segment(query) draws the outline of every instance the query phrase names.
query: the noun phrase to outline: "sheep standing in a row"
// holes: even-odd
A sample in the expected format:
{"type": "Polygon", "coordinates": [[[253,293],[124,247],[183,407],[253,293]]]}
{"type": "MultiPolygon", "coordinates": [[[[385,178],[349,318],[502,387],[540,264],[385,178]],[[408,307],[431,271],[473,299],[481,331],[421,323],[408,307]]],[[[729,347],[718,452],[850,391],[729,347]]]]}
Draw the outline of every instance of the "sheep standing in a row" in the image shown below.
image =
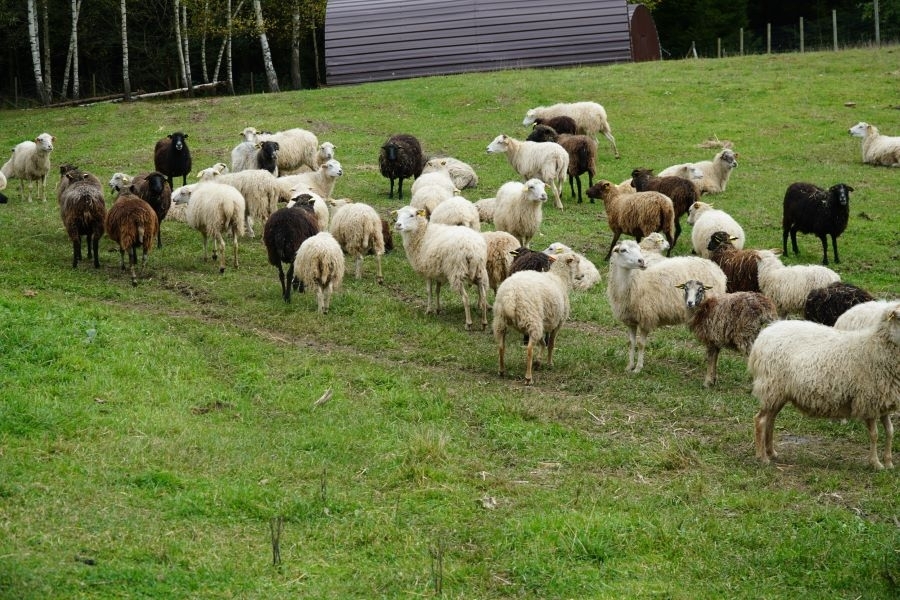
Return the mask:
{"type": "Polygon", "coordinates": [[[573,198],[577,198],[577,203],[582,203],[582,187],[580,178],[582,174],[588,173],[588,187],[593,186],[593,179],[596,174],[596,165],[597,143],[595,138],[590,136],[558,133],[551,127],[544,125],[536,125],[525,141],[546,142],[556,142],[566,150],[569,156],[569,160],[567,172],[571,194],[573,198]],[[576,196],[575,187],[577,181],[578,191],[576,196]]]}
{"type": "Polygon", "coordinates": [[[469,283],[475,285],[478,291],[478,303],[481,310],[482,330],[487,326],[487,311],[486,290],[488,283],[486,264],[487,247],[484,238],[479,234],[466,227],[430,224],[421,210],[406,206],[397,211],[395,227],[402,237],[407,258],[414,271],[426,280],[427,297],[426,314],[432,313],[432,296],[434,295],[434,311],[440,313],[440,288],[442,282],[447,282],[461,297],[465,313],[465,329],[469,331],[473,325],[466,287],[469,283]]]}
{"type": "Polygon", "coordinates": [[[761,257],[758,250],[738,249],[733,245],[738,238],[724,231],[716,231],[710,238],[707,248],[709,255],[708,257],[720,267],[728,279],[727,288],[727,293],[742,292],[760,292],[758,265],[761,257]]]}
{"type": "Polygon", "coordinates": [[[121,270],[125,271],[125,253],[128,252],[132,285],[137,287],[137,276],[135,269],[137,262],[137,247],[142,248],[141,273],[145,265],[149,254],[152,250],[158,227],[158,220],[154,211],[146,202],[128,191],[123,191],[107,213],[105,225],[106,234],[110,239],[118,244],[121,262],[121,270]]]}
{"type": "Polygon", "coordinates": [[[656,191],[669,197],[673,204],[675,224],[675,231],[671,246],[676,245],[682,230],[680,223],[681,216],[687,213],[690,207],[699,200],[699,193],[697,187],[689,180],[679,176],[668,176],[664,177],[654,176],[652,169],[639,169],[632,170],[632,184],[637,192],[656,191]]]}
{"type": "Polygon", "coordinates": [[[579,257],[569,253],[555,256],[548,272],[522,271],[511,275],[499,285],[493,307],[493,335],[498,345],[499,363],[499,372],[501,376],[506,374],[505,357],[506,332],[511,327],[527,336],[525,385],[533,384],[533,357],[535,344],[545,344],[547,353],[547,365],[552,366],[553,352],[557,335],[570,314],[570,303],[569,294],[579,274],[579,257]]]}
{"type": "Polygon", "coordinates": [[[385,252],[385,242],[382,229],[382,220],[374,208],[364,203],[349,203],[336,211],[330,221],[329,229],[331,233],[344,251],[355,259],[355,278],[359,280],[362,276],[362,267],[363,257],[370,252],[375,255],[377,269],[376,280],[378,284],[383,284],[382,257],[385,252]]]}
{"type": "Polygon", "coordinates": [[[897,374],[900,363],[900,305],[893,305],[883,311],[876,326],[856,331],[845,331],[806,321],[790,320],[776,322],[762,331],[754,344],[748,360],[748,369],[753,377],[753,395],[761,404],[754,421],[756,456],[761,462],[768,463],[777,456],[774,446],[774,421],[783,407],[790,402],[806,415],[834,419],[856,418],[866,424],[870,439],[869,462],[874,469],[892,468],[892,449],[893,427],[890,414],[900,411],[900,379],[897,374]],[[882,423],[885,434],[884,463],[878,459],[878,419],[882,423]]]}
{"type": "Polygon", "coordinates": [[[154,160],[155,170],[166,176],[170,189],[174,189],[173,177],[182,176],[182,186],[186,185],[186,179],[192,168],[192,160],[190,151],[186,141],[189,136],[179,130],[157,141],[154,150],[154,160]]]}
{"type": "Polygon", "coordinates": [[[487,153],[500,153],[505,154],[510,165],[523,179],[538,179],[551,186],[554,196],[555,207],[563,209],[560,194],[560,188],[563,184],[568,171],[569,157],[567,151],[561,146],[554,142],[541,143],[517,140],[501,133],[487,147],[487,153]]]}
{"type": "Polygon", "coordinates": [[[204,260],[208,260],[208,239],[213,237],[213,259],[219,261],[219,272],[224,274],[226,263],[225,253],[226,247],[225,236],[231,237],[233,248],[233,263],[235,268],[239,267],[238,251],[239,247],[239,237],[244,236],[244,218],[246,208],[244,198],[238,190],[231,186],[215,181],[205,181],[197,184],[185,194],[179,196],[179,200],[189,202],[186,216],[188,225],[201,233],[203,238],[204,260]]]}
{"type": "Polygon", "coordinates": [[[472,167],[468,164],[458,159],[451,157],[437,157],[427,161],[423,167],[422,174],[438,171],[446,172],[456,188],[460,190],[477,187],[478,181],[478,176],[472,167]]]}
{"type": "Polygon", "coordinates": [[[539,106],[528,110],[522,124],[526,126],[536,123],[538,119],[551,119],[562,116],[569,117],[576,123],[576,133],[597,137],[600,132],[606,137],[612,148],[615,157],[619,158],[616,142],[611,132],[605,108],[596,102],[559,103],[549,106],[539,106]]]}
{"type": "Polygon", "coordinates": [[[398,180],[398,199],[402,199],[403,180],[409,178],[417,178],[422,174],[425,163],[425,159],[420,142],[415,136],[408,134],[397,134],[392,136],[381,146],[379,154],[379,166],[382,176],[389,179],[390,185],[389,198],[393,198],[394,186],[394,179],[398,180]]]}
{"type": "Polygon", "coordinates": [[[745,242],[745,234],[743,229],[732,216],[720,209],[716,209],[710,204],[698,201],[689,206],[687,223],[692,226],[691,239],[694,252],[705,258],[709,258],[709,243],[713,234],[718,231],[724,231],[734,238],[731,242],[736,249],[742,249],[745,242]]]}
{"type": "Polygon", "coordinates": [[[715,194],[724,192],[732,172],[737,166],[737,156],[733,150],[726,148],[719,152],[710,160],[693,163],[684,163],[668,167],[659,172],[658,176],[676,176],[686,167],[699,169],[702,174],[700,178],[694,181],[701,194],[715,194]]]}
{"type": "Polygon", "coordinates": [[[671,200],[663,194],[654,191],[627,193],[621,192],[615,184],[606,180],[602,180],[586,191],[589,198],[599,198],[603,201],[609,227],[614,235],[605,259],[609,259],[614,247],[623,233],[634,236],[638,243],[644,237],[655,231],[662,233],[669,245],[669,253],[674,243],[675,223],[674,208],[671,200]]]}
{"type": "Polygon", "coordinates": [[[808,294],[814,289],[824,287],[834,282],[840,281],[840,276],[829,268],[818,265],[797,265],[785,266],[772,251],[759,251],[758,274],[760,291],[774,301],[778,310],[779,316],[783,318],[791,314],[799,314],[803,310],[808,294]]]}
{"type": "Polygon", "coordinates": [[[900,136],[887,136],[880,134],[878,128],[865,122],[860,122],[849,129],[849,135],[862,138],[862,161],[867,164],[895,167],[900,167],[900,136]]]}
{"type": "Polygon", "coordinates": [[[690,315],[688,326],[696,338],[706,347],[707,369],[704,381],[704,388],[717,384],[717,366],[718,356],[722,348],[737,350],[744,358],[748,355],[757,336],[763,328],[778,318],[775,304],[764,295],[754,292],[740,292],[720,294],[706,293],[713,288],[700,281],[692,279],[676,286],[684,291],[684,303],[690,315]]]}
{"type": "Polygon", "coordinates": [[[648,267],[638,244],[631,240],[625,240],[614,246],[610,262],[607,283],[607,296],[614,316],[628,328],[629,342],[629,359],[626,371],[636,373],[642,370],[644,362],[644,353],[648,335],[659,326],[679,324],[686,322],[688,315],[681,294],[675,286],[691,279],[702,281],[716,294],[725,294],[726,279],[720,268],[709,260],[692,256],[668,258],[657,262],[648,267]]]}
{"type": "Polygon", "coordinates": [[[297,251],[293,266],[295,277],[303,282],[305,287],[315,289],[318,311],[322,314],[328,314],[333,293],[342,284],[345,268],[344,256],[340,245],[329,232],[323,231],[306,239],[297,251]]]}
{"type": "Polygon", "coordinates": [[[263,231],[263,240],[267,253],[268,262],[277,268],[284,302],[290,303],[292,284],[294,277],[294,261],[297,252],[303,242],[319,232],[317,219],[312,209],[312,197],[308,195],[297,199],[293,206],[278,209],[266,220],[263,231]],[[286,276],[281,263],[289,264],[286,276]]]}
{"type": "Polygon", "coordinates": [[[797,233],[811,233],[820,238],[823,249],[822,265],[828,265],[828,253],[827,236],[831,235],[835,263],[840,263],[836,239],[846,230],[849,218],[850,192],[855,190],[848,185],[840,182],[826,190],[811,183],[796,182],[787,187],[783,202],[782,234],[784,255],[788,256],[787,240],[790,233],[793,251],[798,256],[797,233]]]}
{"type": "Polygon", "coordinates": [[[171,206],[172,190],[165,175],[157,171],[141,174],[134,177],[131,183],[131,191],[150,205],[153,209],[157,216],[159,227],[157,231],[157,247],[162,248],[161,235],[161,225],[171,206]]]}
{"type": "Polygon", "coordinates": [[[542,205],[547,199],[544,182],[539,179],[531,179],[524,183],[512,181],[503,184],[499,189],[496,196],[496,206],[494,214],[494,224],[496,229],[508,232],[517,238],[522,246],[528,246],[531,240],[539,232],[542,219],[542,205]]]}
{"type": "Polygon", "coordinates": [[[833,326],[839,317],[854,306],[868,302],[873,301],[874,297],[866,291],[856,286],[841,282],[835,282],[823,287],[817,288],[810,291],[807,296],[802,311],[804,319],[829,326],[833,326]]]}
{"type": "Polygon", "coordinates": [[[60,215],[65,229],[73,245],[73,254],[72,267],[77,268],[78,263],[82,258],[82,250],[81,237],[84,236],[87,247],[87,259],[93,258],[94,267],[99,269],[99,242],[105,231],[106,209],[102,184],[98,178],[92,174],[71,167],[62,172],[57,190],[60,215]]]}
{"type": "Polygon", "coordinates": [[[25,185],[28,181],[28,202],[33,200],[32,186],[38,185],[38,196],[41,201],[46,201],[46,178],[50,168],[50,154],[54,148],[55,137],[46,132],[37,136],[34,141],[23,141],[16,145],[9,160],[0,168],[0,172],[6,180],[18,179],[20,195],[24,198],[25,194],[25,185]]]}

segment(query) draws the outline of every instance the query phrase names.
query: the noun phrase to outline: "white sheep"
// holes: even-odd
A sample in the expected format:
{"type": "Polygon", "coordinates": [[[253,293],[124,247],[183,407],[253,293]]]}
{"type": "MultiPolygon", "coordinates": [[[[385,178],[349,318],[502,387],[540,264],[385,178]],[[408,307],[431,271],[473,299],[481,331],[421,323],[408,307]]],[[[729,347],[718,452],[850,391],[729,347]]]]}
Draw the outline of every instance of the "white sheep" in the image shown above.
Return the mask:
{"type": "Polygon", "coordinates": [[[507,329],[511,327],[527,336],[525,384],[530,386],[533,382],[532,365],[535,344],[546,344],[547,365],[552,366],[553,353],[557,335],[570,313],[569,293],[579,275],[580,258],[571,252],[554,256],[549,272],[525,270],[512,274],[501,283],[497,290],[493,307],[493,334],[498,347],[500,376],[506,375],[505,350],[507,329]]]}
{"type": "Polygon", "coordinates": [[[431,159],[426,162],[422,172],[423,175],[429,173],[439,171],[446,172],[458,190],[477,187],[478,181],[478,177],[473,168],[468,164],[460,160],[453,157],[437,157],[431,159]]]}
{"type": "Polygon", "coordinates": [[[426,280],[427,296],[426,314],[432,313],[432,291],[434,287],[435,312],[440,312],[440,284],[445,281],[460,294],[465,312],[466,329],[471,330],[472,321],[466,286],[473,283],[478,289],[478,301],[482,317],[482,330],[487,326],[487,313],[486,290],[488,283],[486,264],[487,245],[483,237],[467,227],[432,224],[428,222],[423,211],[407,206],[397,210],[395,228],[401,234],[407,258],[414,271],[426,280]]]}
{"type": "Polygon", "coordinates": [[[213,181],[232,186],[240,192],[245,201],[246,211],[244,215],[245,229],[248,236],[255,237],[254,223],[258,222],[263,224],[278,207],[279,202],[286,201],[289,197],[276,177],[266,169],[252,169],[218,175],[213,175],[213,181]]]}
{"type": "Polygon", "coordinates": [[[539,106],[528,110],[523,121],[523,126],[531,126],[537,119],[546,120],[562,116],[571,117],[576,123],[577,133],[596,137],[600,132],[606,137],[610,144],[616,158],[619,158],[616,142],[611,132],[605,108],[596,102],[583,101],[571,103],[559,103],[549,106],[539,106]]]}
{"type": "MultiPolygon", "coordinates": [[[[7,185],[7,180],[5,175],[0,170],[0,190],[6,189],[7,185]]],[[[0,193],[0,203],[6,203],[8,200],[4,194],[0,193]]]]}
{"type": "Polygon", "coordinates": [[[490,289],[495,292],[502,281],[508,277],[514,257],[512,253],[521,246],[520,242],[512,235],[504,231],[481,232],[487,244],[487,260],[486,265],[490,289]]]}
{"type": "Polygon", "coordinates": [[[669,243],[661,233],[657,232],[652,232],[641,240],[639,246],[644,256],[647,266],[666,258],[664,254],[670,247],[669,243]]]}
{"type": "Polygon", "coordinates": [[[517,140],[501,133],[487,147],[487,153],[505,153],[509,163],[518,174],[524,179],[538,179],[550,186],[553,192],[555,205],[559,210],[563,208],[560,195],[560,189],[565,183],[568,172],[569,156],[567,151],[561,146],[554,142],[534,142],[517,140]]]}
{"type": "Polygon", "coordinates": [[[772,299],[777,308],[779,316],[784,317],[791,314],[798,314],[802,313],[809,292],[841,280],[840,276],[828,267],[817,265],[797,265],[785,266],[775,254],[770,251],[764,250],[759,252],[760,257],[757,270],[760,290],[763,294],[772,299]]]}
{"type": "Polygon", "coordinates": [[[317,164],[319,168],[330,160],[335,158],[335,144],[326,141],[319,145],[317,152],[317,164]]]}
{"type": "Polygon", "coordinates": [[[340,162],[335,159],[331,159],[314,171],[279,177],[282,187],[289,189],[291,198],[301,193],[312,192],[327,200],[332,198],[334,188],[338,177],[343,176],[343,170],[340,162]]]}
{"type": "Polygon", "coordinates": [[[207,181],[178,188],[173,195],[173,202],[188,203],[186,218],[187,224],[201,233],[203,237],[204,260],[208,260],[208,238],[212,237],[214,242],[213,259],[219,259],[219,273],[225,272],[225,236],[231,236],[234,250],[234,267],[238,269],[238,238],[244,234],[244,225],[245,205],[244,198],[238,190],[231,186],[215,181],[207,181]]]}
{"type": "Polygon", "coordinates": [[[445,186],[436,184],[434,185],[427,185],[419,188],[412,196],[410,200],[410,205],[418,209],[425,210],[429,216],[441,203],[454,197],[454,193],[447,190],[445,186]]]}
{"type": "Polygon", "coordinates": [[[315,134],[305,129],[295,128],[273,133],[261,133],[252,128],[245,128],[244,135],[245,140],[254,142],[273,141],[279,144],[277,159],[278,172],[282,175],[289,175],[300,171],[304,166],[314,171],[319,168],[318,159],[319,142],[315,134]],[[252,135],[252,140],[247,139],[252,135]]]}
{"type": "Polygon", "coordinates": [[[478,200],[474,203],[478,212],[481,223],[493,223],[495,208],[496,210],[496,197],[486,198],[478,200]]]}
{"type": "Polygon", "coordinates": [[[450,225],[459,225],[471,228],[475,231],[480,231],[481,227],[478,210],[472,202],[460,196],[454,196],[437,205],[430,213],[429,218],[431,222],[450,225]]]}
{"type": "Polygon", "coordinates": [[[724,294],[726,289],[726,277],[719,267],[707,259],[691,256],[667,258],[648,267],[638,244],[630,239],[618,243],[612,251],[607,282],[607,296],[614,316],[627,326],[629,337],[629,359],[626,371],[636,373],[642,371],[644,360],[644,352],[648,335],[657,327],[685,323],[689,316],[680,292],[675,286],[691,279],[702,281],[715,293],[724,294]],[[637,362],[635,362],[635,348],[637,348],[637,362]]]}
{"type": "Polygon", "coordinates": [[[340,245],[329,232],[320,232],[308,238],[303,242],[298,250],[293,264],[294,268],[294,278],[303,282],[305,288],[315,288],[318,311],[323,314],[327,314],[329,310],[333,292],[341,286],[345,269],[345,262],[343,252],[340,245]]]}
{"type": "Polygon", "coordinates": [[[451,178],[448,172],[443,170],[438,170],[427,173],[423,173],[414,180],[410,189],[410,194],[414,196],[421,188],[433,186],[440,187],[451,193],[449,195],[454,195],[460,192],[451,178]]]}
{"type": "Polygon", "coordinates": [[[505,183],[500,187],[496,195],[496,206],[494,214],[494,224],[496,229],[508,232],[516,237],[520,242],[522,246],[528,246],[531,240],[539,232],[542,219],[542,204],[547,201],[547,196],[544,182],[539,179],[530,179],[524,183],[512,181],[505,183]]]}
{"type": "Polygon", "coordinates": [[[690,169],[692,167],[699,169],[702,173],[702,177],[694,181],[700,193],[713,194],[724,192],[733,169],[738,166],[736,153],[731,148],[726,148],[717,153],[712,160],[702,161],[694,163],[685,163],[668,167],[659,172],[658,177],[673,175],[684,176],[680,173],[686,168],[690,169]]]}
{"type": "Polygon", "coordinates": [[[876,326],[880,320],[886,309],[892,306],[900,306],[900,301],[896,300],[875,300],[855,305],[850,308],[838,317],[833,326],[835,329],[846,330],[857,330],[866,328],[876,326]]]}
{"type": "Polygon", "coordinates": [[[900,379],[897,374],[900,363],[900,306],[893,305],[884,310],[877,326],[855,331],[844,331],[807,321],[787,320],[774,323],[762,331],[755,342],[748,358],[748,369],[753,377],[753,395],[761,405],[754,421],[754,433],[757,459],[766,464],[778,456],[774,447],[774,421],[782,408],[790,402],[806,415],[836,419],[854,418],[863,421],[867,427],[870,441],[869,462],[875,469],[892,468],[892,449],[893,427],[890,415],[900,410],[900,379]],[[884,464],[879,460],[877,420],[881,421],[885,433],[884,464]]]}
{"type": "MultiPolygon", "coordinates": [[[[224,163],[220,162],[197,172],[196,177],[197,179],[202,181],[211,179],[219,175],[229,173],[229,167],[224,163]]],[[[112,185],[112,179],[109,184],[112,185]]]]}
{"type": "Polygon", "coordinates": [[[860,122],[849,129],[849,135],[862,138],[862,159],[864,163],[869,164],[896,167],[900,167],[900,136],[889,136],[881,135],[877,127],[865,122],[860,122]]]}
{"type": "Polygon", "coordinates": [[[710,254],[708,247],[711,237],[718,231],[724,231],[732,237],[732,245],[739,250],[744,247],[745,239],[745,234],[743,229],[734,218],[724,211],[715,208],[710,204],[698,201],[692,204],[689,209],[687,222],[692,226],[691,239],[694,253],[708,259],[710,254]]]}
{"type": "Polygon", "coordinates": [[[19,179],[20,196],[25,197],[25,183],[28,182],[28,201],[32,202],[33,198],[32,188],[38,184],[38,196],[40,200],[46,201],[46,178],[50,168],[50,155],[56,138],[47,132],[39,134],[34,141],[22,141],[14,147],[10,159],[0,168],[0,172],[7,180],[19,179]]]}
{"type": "Polygon", "coordinates": [[[541,252],[545,254],[557,257],[562,254],[569,253],[577,255],[580,259],[579,266],[579,275],[574,284],[575,291],[586,291],[601,281],[601,275],[595,264],[588,259],[583,255],[575,252],[568,246],[559,242],[554,242],[541,252]]]}
{"type": "Polygon", "coordinates": [[[335,211],[330,220],[330,231],[343,250],[355,259],[355,278],[360,279],[362,275],[362,267],[363,257],[370,252],[376,256],[377,272],[376,280],[379,284],[383,283],[382,264],[382,257],[385,252],[385,243],[383,235],[381,219],[375,209],[368,204],[356,202],[346,204],[335,211]]]}

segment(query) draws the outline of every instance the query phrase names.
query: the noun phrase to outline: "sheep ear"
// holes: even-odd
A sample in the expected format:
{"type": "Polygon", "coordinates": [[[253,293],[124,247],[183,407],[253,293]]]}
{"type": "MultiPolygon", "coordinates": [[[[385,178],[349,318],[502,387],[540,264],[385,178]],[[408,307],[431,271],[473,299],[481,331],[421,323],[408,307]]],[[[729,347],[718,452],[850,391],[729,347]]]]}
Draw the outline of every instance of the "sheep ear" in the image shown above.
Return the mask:
{"type": "Polygon", "coordinates": [[[732,241],[735,241],[739,239],[738,236],[731,236],[728,238],[732,241]]]}
{"type": "Polygon", "coordinates": [[[423,209],[419,209],[416,213],[417,216],[427,217],[427,214],[425,210],[423,209]]]}
{"type": "Polygon", "coordinates": [[[685,283],[681,283],[683,284],[675,284],[677,285],[673,286],[679,289],[684,289],[685,287],[685,283]]]}
{"type": "Polygon", "coordinates": [[[713,286],[709,286],[705,285],[703,287],[704,290],[707,290],[712,289],[713,286]]]}

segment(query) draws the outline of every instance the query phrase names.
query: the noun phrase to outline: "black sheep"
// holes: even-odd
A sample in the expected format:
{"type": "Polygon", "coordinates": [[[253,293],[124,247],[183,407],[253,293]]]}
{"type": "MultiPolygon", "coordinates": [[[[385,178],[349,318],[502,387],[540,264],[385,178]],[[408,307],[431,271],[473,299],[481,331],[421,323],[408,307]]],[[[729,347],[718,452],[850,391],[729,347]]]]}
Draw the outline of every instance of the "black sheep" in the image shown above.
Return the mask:
{"type": "Polygon", "coordinates": [[[134,177],[130,188],[131,192],[149,204],[157,216],[158,223],[160,226],[157,230],[157,246],[161,249],[161,224],[171,207],[172,189],[165,175],[157,171],[147,173],[143,173],[134,177]]]}
{"type": "Polygon", "coordinates": [[[827,235],[831,235],[835,263],[840,263],[836,239],[846,230],[849,217],[850,192],[855,191],[848,185],[840,182],[826,190],[810,183],[797,182],[790,185],[787,189],[784,197],[782,226],[783,232],[783,254],[788,256],[787,239],[790,233],[794,254],[799,254],[796,238],[797,232],[814,234],[821,239],[823,250],[822,265],[828,265],[827,246],[827,235]]]}
{"type": "Polygon", "coordinates": [[[402,191],[403,179],[420,177],[425,164],[425,160],[420,143],[414,136],[407,134],[398,134],[390,137],[380,149],[379,158],[380,173],[390,181],[389,198],[393,198],[394,180],[398,178],[398,199],[402,199],[402,191]]]}
{"type": "Polygon", "coordinates": [[[313,210],[313,198],[308,194],[302,194],[296,198],[293,206],[276,210],[266,221],[264,226],[263,239],[267,252],[269,263],[278,268],[284,302],[290,303],[291,287],[294,277],[294,261],[297,251],[302,243],[308,238],[316,235],[319,231],[317,218],[313,210]],[[281,263],[289,263],[286,277],[281,263]]]}
{"type": "Polygon", "coordinates": [[[154,153],[154,162],[156,171],[163,173],[167,178],[170,188],[174,188],[173,177],[182,176],[182,185],[186,185],[186,177],[191,171],[192,165],[190,152],[186,142],[188,135],[182,132],[175,132],[156,142],[154,153]]]}
{"type": "Polygon", "coordinates": [[[542,125],[551,127],[559,134],[577,134],[577,124],[573,118],[566,116],[558,116],[548,119],[537,118],[534,122],[535,126],[542,125]]]}
{"type": "Polygon", "coordinates": [[[272,173],[277,177],[278,175],[277,158],[279,149],[279,143],[271,141],[264,141],[258,144],[259,148],[256,154],[256,164],[257,168],[266,170],[272,173]]]}
{"type": "Polygon", "coordinates": [[[87,259],[93,259],[94,268],[99,268],[99,255],[98,251],[99,241],[105,232],[106,209],[102,184],[97,177],[69,165],[64,165],[61,169],[61,177],[58,189],[58,199],[60,214],[65,228],[73,245],[73,258],[72,265],[75,269],[82,258],[81,236],[85,236],[87,248],[87,259]]]}
{"type": "Polygon", "coordinates": [[[841,282],[834,282],[825,287],[811,290],[807,296],[804,307],[804,319],[825,325],[832,326],[843,313],[858,304],[875,300],[871,294],[856,286],[841,282]]]}
{"type": "Polygon", "coordinates": [[[653,175],[652,169],[633,169],[632,174],[632,185],[638,192],[647,191],[656,191],[666,195],[672,200],[675,215],[675,233],[670,254],[681,233],[680,217],[688,212],[689,208],[701,198],[698,188],[693,182],[681,177],[665,176],[661,177],[653,175]]]}

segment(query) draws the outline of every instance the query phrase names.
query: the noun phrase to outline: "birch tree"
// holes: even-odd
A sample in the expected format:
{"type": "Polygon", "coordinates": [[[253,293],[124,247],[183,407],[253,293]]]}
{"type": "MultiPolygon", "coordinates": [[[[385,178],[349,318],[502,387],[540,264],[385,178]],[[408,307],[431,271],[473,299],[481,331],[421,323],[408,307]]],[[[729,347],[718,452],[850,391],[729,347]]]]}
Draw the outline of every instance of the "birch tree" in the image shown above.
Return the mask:
{"type": "Polygon", "coordinates": [[[42,73],[40,50],[38,31],[38,19],[36,7],[36,0],[27,0],[28,32],[37,94],[42,104],[49,105],[50,99],[44,84],[42,73]]]}
{"type": "Polygon", "coordinates": [[[42,33],[43,49],[43,77],[45,93],[48,100],[52,100],[51,63],[51,55],[49,29],[49,0],[42,0],[41,4],[43,27],[42,33]]]}
{"type": "Polygon", "coordinates": [[[300,9],[299,0],[292,1],[291,26],[291,80],[293,89],[301,89],[302,85],[301,79],[300,62],[300,34],[301,30],[300,23],[300,9]]]}
{"type": "Polygon", "coordinates": [[[271,52],[266,34],[265,23],[263,16],[261,4],[261,0],[252,0],[253,7],[256,19],[258,33],[263,57],[263,61],[267,79],[269,91],[273,93],[281,91],[279,89],[277,77],[272,60],[271,52]]]}
{"type": "Polygon", "coordinates": [[[181,81],[184,88],[188,88],[188,82],[185,65],[185,59],[181,36],[181,21],[180,17],[181,7],[180,0],[174,0],[175,32],[176,44],[179,63],[181,81]]]}
{"type": "Polygon", "coordinates": [[[122,57],[123,81],[123,89],[125,100],[130,102],[131,98],[130,70],[129,63],[127,24],[127,5],[126,0],[121,0],[120,6],[121,18],[122,57]]]}
{"type": "Polygon", "coordinates": [[[78,46],[78,25],[82,0],[71,0],[71,16],[72,24],[68,51],[65,66],[61,94],[64,99],[68,95],[70,73],[72,78],[72,93],[71,98],[77,100],[80,96],[79,71],[78,46]]]}
{"type": "Polygon", "coordinates": [[[188,16],[186,4],[182,4],[181,13],[181,36],[183,47],[183,57],[185,76],[185,86],[188,90],[189,95],[193,95],[193,79],[190,64],[190,58],[188,16]]]}

